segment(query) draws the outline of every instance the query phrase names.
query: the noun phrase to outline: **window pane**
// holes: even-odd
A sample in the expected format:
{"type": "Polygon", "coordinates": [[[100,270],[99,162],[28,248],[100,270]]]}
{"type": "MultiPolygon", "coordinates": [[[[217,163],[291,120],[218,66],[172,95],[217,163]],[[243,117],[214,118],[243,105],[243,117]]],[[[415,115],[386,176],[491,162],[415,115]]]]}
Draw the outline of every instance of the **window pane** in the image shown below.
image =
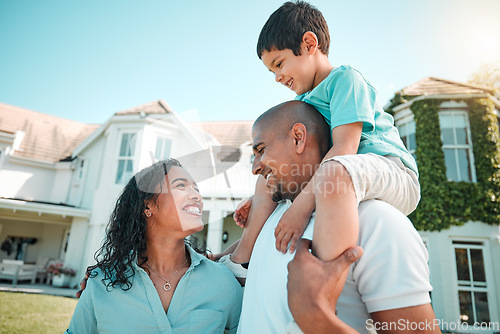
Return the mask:
{"type": "Polygon", "coordinates": [[[403,124],[398,127],[398,131],[399,131],[401,137],[406,136],[408,133],[407,128],[408,130],[407,123],[406,123],[404,124],[403,124]]]}
{"type": "Polygon", "coordinates": [[[129,134],[129,149],[126,155],[130,157],[134,155],[133,154],[135,150],[135,145],[136,141],[135,134],[129,134]]]}
{"type": "Polygon", "coordinates": [[[453,113],[454,122],[454,126],[457,128],[465,128],[467,125],[467,119],[465,114],[463,113],[453,113]]]}
{"type": "Polygon", "coordinates": [[[416,149],[416,146],[415,133],[413,133],[409,135],[408,142],[408,149],[410,150],[412,150],[416,149]]]}
{"type": "Polygon", "coordinates": [[[444,153],[446,169],[446,173],[448,180],[456,181],[460,180],[458,178],[458,173],[457,169],[456,160],[455,150],[451,149],[444,149],[443,151],[444,153]]]}
{"type": "Polygon", "coordinates": [[[476,322],[490,322],[489,310],[487,294],[486,292],[474,292],[475,305],[476,311],[476,318],[477,316],[476,322]]]}
{"type": "Polygon", "coordinates": [[[121,139],[120,151],[119,155],[122,156],[126,156],[127,154],[127,149],[129,146],[129,134],[127,133],[123,133],[121,139]]]}
{"type": "Polygon", "coordinates": [[[134,134],[132,133],[123,133],[122,136],[120,147],[120,151],[119,156],[122,157],[131,157],[135,149],[135,141],[134,134]]]}
{"type": "Polygon", "coordinates": [[[450,145],[454,144],[453,122],[453,116],[450,114],[445,114],[439,113],[439,118],[441,133],[442,140],[444,145],[450,145]]]}
{"type": "Polygon", "coordinates": [[[468,260],[467,255],[467,249],[461,248],[456,248],[455,250],[456,260],[457,274],[458,280],[469,281],[470,281],[470,277],[468,260]]]}
{"type": "Polygon", "coordinates": [[[470,255],[472,264],[473,280],[476,282],[486,282],[485,275],[483,257],[482,250],[480,249],[470,249],[470,255]]]}
{"type": "Polygon", "coordinates": [[[452,128],[443,128],[441,129],[443,145],[454,145],[455,143],[454,135],[453,130],[452,128]]]}
{"type": "Polygon", "coordinates": [[[458,127],[455,129],[456,133],[457,144],[460,145],[467,145],[468,143],[468,141],[465,127],[458,127]]]}
{"type": "Polygon", "coordinates": [[[121,183],[121,180],[123,176],[125,165],[125,161],[123,160],[119,160],[118,165],[118,166],[115,183],[121,183]]]}
{"type": "Polygon", "coordinates": [[[168,139],[165,139],[165,141],[163,153],[163,158],[169,158],[170,156],[171,149],[172,143],[172,141],[168,139]]]}
{"type": "Polygon", "coordinates": [[[133,175],[133,161],[129,159],[127,160],[119,160],[118,162],[118,166],[116,178],[115,183],[118,184],[124,184],[129,181],[129,180],[133,175]]]}
{"type": "Polygon", "coordinates": [[[453,118],[452,114],[447,114],[439,113],[439,117],[440,127],[442,128],[446,127],[451,128],[453,127],[453,118]]]}
{"type": "Polygon", "coordinates": [[[459,291],[460,314],[460,319],[462,323],[467,323],[471,325],[475,324],[474,323],[474,320],[472,306],[471,292],[467,291],[459,291]]]}
{"type": "Polygon", "coordinates": [[[404,145],[407,149],[409,149],[408,144],[408,137],[406,136],[401,136],[401,139],[404,145]]]}
{"type": "Polygon", "coordinates": [[[123,183],[124,183],[128,182],[131,177],[132,177],[134,173],[133,172],[133,161],[131,160],[127,160],[126,163],[126,168],[125,172],[123,176],[123,183]]]}
{"type": "Polygon", "coordinates": [[[161,156],[162,148],[164,140],[161,138],[157,138],[155,152],[155,157],[157,160],[161,160],[161,156]]]}
{"type": "Polygon", "coordinates": [[[413,135],[416,131],[416,125],[415,121],[412,121],[407,124],[408,128],[408,133],[413,133],[413,135]]]}
{"type": "Polygon", "coordinates": [[[460,172],[460,181],[472,181],[470,170],[470,165],[468,151],[467,149],[459,149],[457,150],[458,156],[458,160],[460,172]]]}
{"type": "Polygon", "coordinates": [[[158,137],[156,145],[155,154],[155,158],[159,160],[168,158],[170,157],[170,153],[172,142],[172,141],[166,138],[164,138],[158,137]]]}

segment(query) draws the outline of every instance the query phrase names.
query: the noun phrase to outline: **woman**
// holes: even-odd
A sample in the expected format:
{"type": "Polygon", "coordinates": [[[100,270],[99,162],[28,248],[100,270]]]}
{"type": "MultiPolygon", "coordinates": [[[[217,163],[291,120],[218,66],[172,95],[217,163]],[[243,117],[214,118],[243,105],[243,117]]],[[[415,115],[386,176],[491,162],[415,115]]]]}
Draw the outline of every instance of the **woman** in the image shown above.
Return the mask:
{"type": "Polygon", "coordinates": [[[230,271],[193,250],[184,240],[188,236],[203,229],[202,214],[203,204],[197,186],[191,177],[175,159],[158,162],[136,174],[127,184],[117,202],[109,223],[104,244],[96,255],[97,263],[78,302],[67,333],[236,333],[241,307],[242,289],[230,271]]]}

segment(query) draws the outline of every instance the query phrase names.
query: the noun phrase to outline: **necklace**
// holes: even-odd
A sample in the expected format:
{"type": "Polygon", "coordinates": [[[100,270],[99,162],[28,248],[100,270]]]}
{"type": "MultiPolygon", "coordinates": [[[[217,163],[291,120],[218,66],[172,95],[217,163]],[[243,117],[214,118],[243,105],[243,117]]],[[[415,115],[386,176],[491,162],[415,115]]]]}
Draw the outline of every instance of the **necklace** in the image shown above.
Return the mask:
{"type": "Polygon", "coordinates": [[[171,290],[171,285],[169,281],[174,277],[177,273],[188,261],[188,259],[186,259],[186,260],[174,273],[169,279],[166,279],[159,274],[159,273],[155,271],[151,265],[147,262],[146,263],[151,270],[158,276],[166,282],[163,287],[164,290],[167,291],[171,290]]]}

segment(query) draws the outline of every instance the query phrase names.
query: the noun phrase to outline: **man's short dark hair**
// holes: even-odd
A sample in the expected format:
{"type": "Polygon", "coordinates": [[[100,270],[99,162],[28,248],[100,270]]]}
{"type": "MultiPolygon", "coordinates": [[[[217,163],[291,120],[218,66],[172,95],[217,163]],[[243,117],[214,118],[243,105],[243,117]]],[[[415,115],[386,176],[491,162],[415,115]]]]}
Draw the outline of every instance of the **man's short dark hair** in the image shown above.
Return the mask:
{"type": "Polygon", "coordinates": [[[300,49],[304,33],[310,31],[317,35],[319,50],[326,55],[328,55],[330,42],[329,30],[326,21],[321,13],[317,8],[306,2],[302,1],[289,2],[285,3],[271,15],[265,24],[260,33],[257,45],[257,53],[260,59],[264,51],[270,52],[273,48],[280,50],[288,49],[292,50],[295,56],[301,55],[300,49]]]}

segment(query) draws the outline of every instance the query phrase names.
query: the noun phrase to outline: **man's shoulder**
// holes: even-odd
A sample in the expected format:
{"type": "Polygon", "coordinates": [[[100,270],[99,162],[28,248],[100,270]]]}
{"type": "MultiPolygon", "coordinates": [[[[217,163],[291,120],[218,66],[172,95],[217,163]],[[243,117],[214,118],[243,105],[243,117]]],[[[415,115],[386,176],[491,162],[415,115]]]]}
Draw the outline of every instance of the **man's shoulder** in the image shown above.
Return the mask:
{"type": "Polygon", "coordinates": [[[360,229],[382,229],[391,231],[394,230],[402,230],[400,229],[416,231],[410,220],[401,212],[391,205],[381,200],[369,200],[360,203],[358,210],[360,223],[360,229]]]}
{"type": "Polygon", "coordinates": [[[365,249],[365,252],[379,251],[383,248],[385,244],[389,244],[391,249],[413,248],[416,252],[424,251],[425,247],[419,234],[411,222],[405,215],[388,203],[378,200],[371,200],[360,203],[359,208],[359,245],[365,249]]]}

